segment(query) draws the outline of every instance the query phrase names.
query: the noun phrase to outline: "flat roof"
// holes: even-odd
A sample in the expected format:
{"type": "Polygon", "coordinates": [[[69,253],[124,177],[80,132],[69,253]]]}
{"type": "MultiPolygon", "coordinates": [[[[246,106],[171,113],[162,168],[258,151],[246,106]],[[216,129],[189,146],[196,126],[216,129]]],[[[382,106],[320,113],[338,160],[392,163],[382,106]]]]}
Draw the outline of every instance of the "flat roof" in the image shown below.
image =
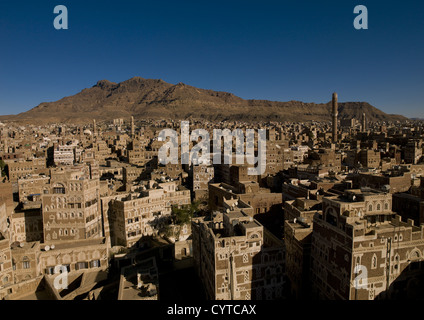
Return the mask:
{"type": "Polygon", "coordinates": [[[245,217],[247,216],[240,211],[231,211],[227,213],[224,213],[230,218],[236,218],[245,217]]]}
{"type": "Polygon", "coordinates": [[[250,221],[246,223],[243,223],[243,225],[246,229],[250,228],[254,228],[261,227],[261,226],[257,221],[253,220],[254,221],[250,221]]]}
{"type": "Polygon", "coordinates": [[[78,240],[72,240],[64,242],[56,242],[52,241],[47,243],[44,243],[41,248],[44,250],[45,246],[47,245],[51,246],[52,245],[56,246],[54,250],[59,249],[63,249],[74,248],[84,246],[89,246],[100,245],[105,244],[105,238],[94,238],[96,239],[78,240]]]}

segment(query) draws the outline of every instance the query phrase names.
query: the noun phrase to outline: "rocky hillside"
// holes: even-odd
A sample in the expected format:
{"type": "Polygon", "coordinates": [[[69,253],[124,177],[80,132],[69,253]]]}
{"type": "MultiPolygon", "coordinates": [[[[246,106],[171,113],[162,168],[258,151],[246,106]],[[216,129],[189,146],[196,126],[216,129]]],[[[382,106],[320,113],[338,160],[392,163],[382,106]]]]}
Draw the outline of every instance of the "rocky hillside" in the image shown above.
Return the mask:
{"type": "MultiPolygon", "coordinates": [[[[107,80],[100,81],[92,87],[72,96],[66,97],[56,102],[42,103],[29,111],[13,116],[1,117],[3,119],[44,122],[85,122],[92,119],[105,120],[121,117],[127,118],[132,116],[136,118],[181,119],[193,118],[215,120],[271,121],[287,121],[330,120],[331,101],[325,104],[305,103],[298,101],[281,102],[262,100],[245,100],[230,93],[201,89],[181,83],[175,85],[167,83],[161,80],[145,79],[137,77],[118,83],[114,83],[107,80]]],[[[387,114],[365,102],[339,102],[339,118],[353,118],[361,119],[364,112],[370,121],[384,120],[388,121],[405,120],[404,116],[387,114]]]]}

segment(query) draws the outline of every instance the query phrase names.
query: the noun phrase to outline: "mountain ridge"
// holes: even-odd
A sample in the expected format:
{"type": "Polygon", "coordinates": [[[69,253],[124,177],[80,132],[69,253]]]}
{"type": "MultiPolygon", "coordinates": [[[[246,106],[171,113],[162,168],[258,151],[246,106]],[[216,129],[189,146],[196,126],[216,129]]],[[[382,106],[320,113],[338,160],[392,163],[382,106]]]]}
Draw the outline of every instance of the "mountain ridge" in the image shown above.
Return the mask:
{"type": "MultiPolygon", "coordinates": [[[[109,120],[134,116],[134,118],[169,119],[179,120],[193,118],[219,121],[226,120],[239,120],[248,122],[267,121],[293,121],[297,122],[314,120],[319,121],[330,121],[331,101],[324,103],[309,103],[293,100],[285,102],[256,99],[244,99],[228,92],[197,88],[181,82],[174,85],[166,82],[161,79],[145,79],[137,76],[133,78],[117,83],[104,79],[99,81],[90,88],[85,88],[78,93],[53,102],[44,102],[29,110],[15,115],[1,116],[0,119],[23,121],[52,122],[82,122],[88,119],[109,120]]],[[[387,114],[366,102],[339,102],[339,119],[351,118],[362,119],[362,113],[365,113],[368,121],[400,121],[407,120],[405,116],[387,114]]]]}

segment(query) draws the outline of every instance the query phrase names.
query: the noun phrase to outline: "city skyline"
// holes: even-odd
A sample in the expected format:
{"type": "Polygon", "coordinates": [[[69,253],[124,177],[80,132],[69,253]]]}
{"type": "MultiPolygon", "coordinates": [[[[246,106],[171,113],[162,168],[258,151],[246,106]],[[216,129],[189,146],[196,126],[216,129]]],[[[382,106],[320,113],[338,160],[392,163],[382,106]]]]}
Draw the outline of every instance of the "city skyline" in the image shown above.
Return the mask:
{"type": "Polygon", "coordinates": [[[43,102],[49,102],[73,95],[103,79],[120,82],[135,76],[162,80],[174,84],[182,82],[199,88],[230,92],[244,99],[262,99],[276,101],[329,102],[328,92],[338,92],[341,101],[365,101],[386,113],[424,118],[422,83],[424,45],[420,40],[424,19],[421,2],[412,1],[402,5],[389,1],[383,5],[368,1],[359,3],[355,1],[326,1],[319,3],[308,1],[297,4],[271,1],[260,5],[247,1],[218,2],[213,5],[205,2],[161,3],[129,2],[118,5],[110,1],[85,3],[73,1],[33,3],[25,1],[18,6],[7,2],[0,3],[0,40],[4,44],[0,61],[0,114],[9,115],[27,111],[43,102]],[[67,6],[69,13],[69,30],[57,30],[53,27],[54,7],[60,4],[67,6]],[[369,15],[369,30],[356,30],[353,25],[354,7],[359,4],[367,6],[369,15]]]}
{"type": "MultiPolygon", "coordinates": [[[[18,4],[0,0],[0,217],[0,300],[111,301],[136,300],[143,304],[140,316],[151,310],[155,319],[178,315],[197,317],[277,314],[285,303],[289,310],[318,313],[305,302],[369,300],[389,301],[424,300],[424,100],[423,57],[424,4],[414,0],[406,3],[346,0],[300,1],[177,1],[46,0],[38,2],[25,0],[18,4]],[[274,303],[261,305],[263,299],[274,303]]],[[[375,312],[394,309],[375,307],[375,312]]]]}

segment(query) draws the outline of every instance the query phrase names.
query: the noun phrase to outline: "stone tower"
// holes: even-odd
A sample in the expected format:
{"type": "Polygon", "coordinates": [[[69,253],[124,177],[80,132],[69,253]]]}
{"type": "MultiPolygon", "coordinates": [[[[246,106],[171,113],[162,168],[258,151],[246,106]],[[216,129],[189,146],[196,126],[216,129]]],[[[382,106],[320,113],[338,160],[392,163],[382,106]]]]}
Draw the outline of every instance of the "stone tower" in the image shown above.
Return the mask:
{"type": "Polygon", "coordinates": [[[93,136],[96,136],[97,132],[96,131],[96,121],[97,120],[93,119],[93,136]]]}
{"type": "Polygon", "coordinates": [[[366,117],[365,113],[363,113],[362,122],[362,131],[365,131],[366,129],[366,117]]]}
{"type": "Polygon", "coordinates": [[[338,98],[337,93],[333,93],[332,100],[332,139],[333,143],[336,143],[337,141],[337,129],[338,111],[338,98]]]}

